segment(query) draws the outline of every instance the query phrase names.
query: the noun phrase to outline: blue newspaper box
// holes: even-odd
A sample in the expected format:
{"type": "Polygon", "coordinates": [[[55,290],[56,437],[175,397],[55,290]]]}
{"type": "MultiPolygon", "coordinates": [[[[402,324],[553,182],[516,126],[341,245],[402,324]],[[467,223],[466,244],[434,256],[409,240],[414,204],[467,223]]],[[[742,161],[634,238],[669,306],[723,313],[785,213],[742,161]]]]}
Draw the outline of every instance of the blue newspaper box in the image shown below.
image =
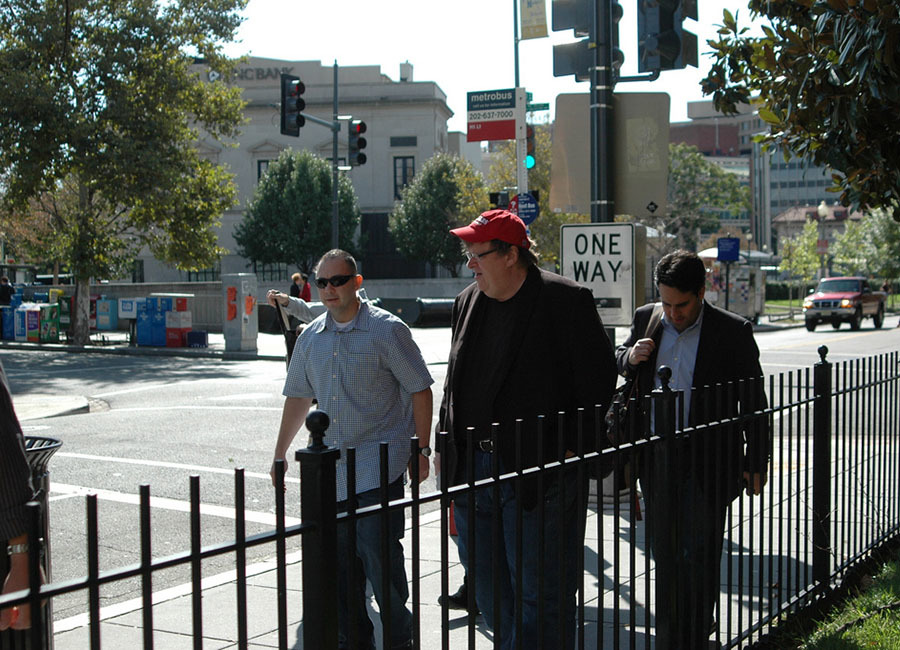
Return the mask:
{"type": "Polygon", "coordinates": [[[140,346],[151,346],[152,344],[151,314],[145,310],[138,312],[136,320],[136,330],[137,344],[140,346]]]}
{"type": "Polygon", "coordinates": [[[3,340],[14,340],[15,336],[15,325],[14,308],[11,306],[0,306],[0,317],[2,317],[2,329],[0,329],[0,334],[3,340]]]}
{"type": "Polygon", "coordinates": [[[151,334],[152,346],[166,347],[166,337],[165,316],[164,312],[157,311],[150,314],[151,334]]]}

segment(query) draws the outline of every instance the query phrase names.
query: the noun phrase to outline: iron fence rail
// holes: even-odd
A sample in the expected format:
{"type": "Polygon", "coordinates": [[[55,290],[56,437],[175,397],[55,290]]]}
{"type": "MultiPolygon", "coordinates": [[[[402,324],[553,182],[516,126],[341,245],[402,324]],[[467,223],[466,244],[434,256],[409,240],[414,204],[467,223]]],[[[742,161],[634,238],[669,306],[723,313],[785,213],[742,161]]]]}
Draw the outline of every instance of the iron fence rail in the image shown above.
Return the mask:
{"type": "MultiPolygon", "coordinates": [[[[390,500],[387,480],[382,481],[378,506],[359,508],[354,495],[339,508],[335,498],[335,466],[340,452],[325,445],[327,422],[318,411],[309,422],[311,446],[296,453],[301,469],[301,524],[286,526],[283,472],[277,472],[275,530],[248,536],[246,530],[243,469],[235,470],[235,534],[232,542],[201,546],[200,478],[190,477],[190,541],[188,551],[155,558],[150,543],[150,486],[141,486],[138,522],[141,532],[140,563],[100,572],[97,496],[86,496],[87,545],[85,577],[1,597],[0,606],[31,603],[35,628],[28,635],[31,648],[43,647],[40,602],[69,592],[87,593],[91,649],[101,649],[101,587],[135,577],[141,581],[141,645],[154,648],[153,575],[172,567],[190,567],[193,647],[203,646],[202,568],[204,560],[221,555],[234,556],[237,648],[249,647],[246,550],[257,545],[273,545],[276,562],[278,645],[288,648],[288,587],[286,542],[295,536],[301,543],[303,648],[337,649],[337,563],[353,566],[354,544],[343,558],[336,556],[338,526],[354,531],[364,517],[379,517],[384,524],[398,510],[412,523],[409,559],[414,648],[422,648],[427,625],[440,624],[440,646],[478,648],[494,644],[480,630],[473,610],[465,618],[465,639],[455,633],[446,604],[436,614],[422,606],[422,584],[436,579],[446,600],[450,584],[450,503],[465,498],[473,506],[476,490],[492,490],[496,523],[501,485],[511,486],[517,496],[530,484],[539,494],[570,471],[577,474],[579,485],[594,477],[599,493],[593,505],[586,490],[577,491],[578,507],[591,514],[584,555],[577,560],[582,579],[577,599],[578,648],[666,648],[666,576],[658,575],[650,541],[673,524],[646,502],[650,464],[667,457],[693,468],[737,462],[730,441],[745,446],[751,431],[767,431],[766,445],[754,447],[768,462],[767,480],[756,497],[744,494],[728,504],[723,535],[722,570],[711,637],[728,649],[752,643],[778,627],[787,616],[823,597],[874,550],[897,539],[900,519],[900,352],[831,364],[823,346],[816,366],[753,381],[714,387],[692,404],[707,410],[702,425],[687,426],[681,416],[685,396],[664,388],[630,405],[641,409],[628,442],[591,452],[582,435],[576,455],[566,458],[561,416],[555,450],[541,448],[537,467],[522,467],[522,436],[515,432],[516,467],[507,472],[494,454],[491,477],[476,480],[471,472],[462,485],[451,486],[443,475],[437,491],[422,493],[414,481],[409,496],[390,500]],[[439,503],[439,577],[423,575],[421,508],[439,503]],[[734,404],[755,404],[754,409],[730,409],[734,404]],[[768,399],[759,405],[760,390],[768,399]]],[[[548,539],[523,539],[521,512],[515,526],[515,546],[544,545],[548,539]]],[[[32,535],[41,538],[40,506],[32,503],[32,535]]],[[[589,419],[601,421],[602,411],[578,412],[579,434],[589,419]]],[[[505,555],[496,524],[492,532],[495,562],[505,555]]],[[[390,623],[382,625],[381,647],[390,647],[390,623]]],[[[347,449],[348,478],[352,483],[355,451],[347,449]]],[[[387,473],[387,444],[380,447],[382,476],[387,473]]],[[[36,553],[30,563],[33,582],[40,571],[36,553]]],[[[440,452],[450,444],[446,433],[435,441],[440,452]]],[[[544,608],[544,582],[538,581],[537,601],[544,608]]],[[[716,490],[723,489],[724,471],[711,480],[716,490]]],[[[565,560],[562,543],[554,560],[560,568],[565,560]]],[[[491,433],[496,449],[502,442],[496,428],[491,433]]],[[[382,544],[382,564],[387,568],[388,547],[382,544]]],[[[543,517],[544,499],[537,499],[538,517],[543,517]]],[[[389,582],[389,570],[373,579],[389,582]]],[[[514,596],[521,612],[522,588],[514,596]]],[[[672,463],[670,481],[679,481],[672,463]]],[[[513,569],[521,576],[521,559],[513,569]]],[[[412,438],[411,454],[419,447],[412,438]]]]}

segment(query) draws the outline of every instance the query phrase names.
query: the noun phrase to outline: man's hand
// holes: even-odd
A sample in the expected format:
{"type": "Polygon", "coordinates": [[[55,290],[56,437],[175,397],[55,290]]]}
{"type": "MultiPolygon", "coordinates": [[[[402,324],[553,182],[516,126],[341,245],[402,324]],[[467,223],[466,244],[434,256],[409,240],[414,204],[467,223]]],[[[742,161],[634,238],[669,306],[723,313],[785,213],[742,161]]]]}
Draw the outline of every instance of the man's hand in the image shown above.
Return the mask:
{"type": "MultiPolygon", "coordinates": [[[[282,465],[283,471],[283,475],[286,475],[287,471],[287,462],[285,456],[276,456],[273,460],[270,470],[270,475],[273,487],[277,487],[277,482],[278,466],[276,465],[276,461],[284,461],[284,464],[282,465]]],[[[284,484],[284,488],[286,491],[286,484],[284,484]]]]}
{"type": "Polygon", "coordinates": [[[744,471],[743,474],[745,488],[748,496],[758,495],[762,493],[762,489],[765,485],[767,480],[767,475],[764,473],[752,473],[748,471],[744,471]]]}
{"type": "Polygon", "coordinates": [[[427,479],[430,473],[429,458],[420,453],[415,454],[418,458],[418,471],[416,471],[416,460],[411,458],[408,468],[411,481],[416,479],[416,475],[418,475],[418,482],[421,483],[426,479],[427,479]]]}
{"type": "Polygon", "coordinates": [[[630,350],[628,357],[628,363],[632,366],[636,366],[643,362],[648,360],[655,349],[656,345],[652,338],[643,338],[638,340],[630,350]]]}
{"type": "Polygon", "coordinates": [[[282,306],[287,306],[289,303],[289,297],[285,294],[281,292],[274,289],[267,290],[266,299],[268,304],[274,307],[276,306],[276,302],[282,306]]]}

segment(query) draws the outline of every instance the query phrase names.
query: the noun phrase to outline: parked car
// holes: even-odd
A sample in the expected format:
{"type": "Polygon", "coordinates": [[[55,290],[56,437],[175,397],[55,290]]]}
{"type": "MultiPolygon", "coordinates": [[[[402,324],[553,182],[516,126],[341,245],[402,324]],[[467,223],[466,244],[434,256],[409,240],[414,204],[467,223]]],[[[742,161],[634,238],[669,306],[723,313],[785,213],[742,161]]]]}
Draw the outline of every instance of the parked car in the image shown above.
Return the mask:
{"type": "Polygon", "coordinates": [[[803,306],[806,328],[813,332],[819,323],[829,322],[834,329],[839,329],[843,322],[848,322],[852,330],[859,330],[863,318],[872,318],[875,328],[880,328],[884,320],[886,293],[872,290],[866,278],[860,277],[833,277],[821,279],[815,290],[804,301],[803,306]]]}

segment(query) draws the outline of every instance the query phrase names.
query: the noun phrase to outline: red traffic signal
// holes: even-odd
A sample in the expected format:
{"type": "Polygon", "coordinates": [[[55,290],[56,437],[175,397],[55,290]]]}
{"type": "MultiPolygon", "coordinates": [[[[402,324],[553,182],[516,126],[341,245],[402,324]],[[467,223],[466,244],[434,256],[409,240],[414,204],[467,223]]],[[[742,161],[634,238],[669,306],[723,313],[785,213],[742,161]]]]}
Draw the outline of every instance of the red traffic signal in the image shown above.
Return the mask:
{"type": "Polygon", "coordinates": [[[365,164],[367,159],[366,155],[361,150],[367,146],[367,141],[362,135],[367,131],[366,122],[359,120],[351,120],[348,124],[348,158],[351,166],[357,166],[365,164]]]}
{"type": "Polygon", "coordinates": [[[298,137],[299,129],[306,123],[302,112],[305,108],[305,101],[302,96],[305,91],[305,86],[297,75],[281,74],[281,134],[298,137]]]}

